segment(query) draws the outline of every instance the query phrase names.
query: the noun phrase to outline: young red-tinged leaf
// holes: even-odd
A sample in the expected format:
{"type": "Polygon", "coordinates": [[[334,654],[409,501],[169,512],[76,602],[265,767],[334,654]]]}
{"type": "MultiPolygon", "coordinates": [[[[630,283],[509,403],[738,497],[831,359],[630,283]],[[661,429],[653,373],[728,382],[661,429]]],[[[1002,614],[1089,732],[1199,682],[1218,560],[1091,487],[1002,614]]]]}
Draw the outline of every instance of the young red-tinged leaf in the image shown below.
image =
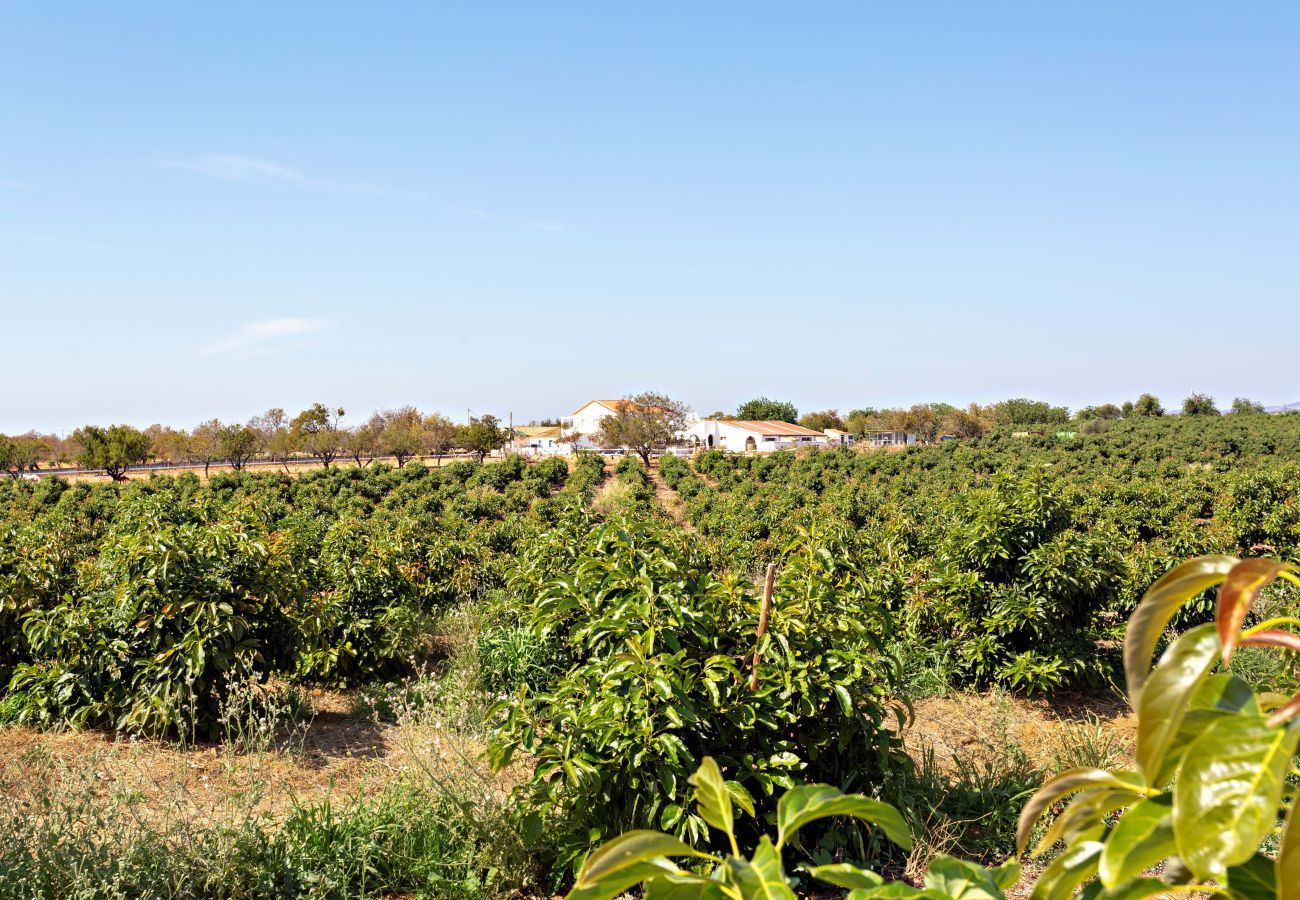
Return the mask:
{"type": "Polygon", "coordinates": [[[1265,646],[1294,651],[1300,651],[1300,635],[1281,629],[1264,629],[1242,637],[1239,643],[1243,646],[1265,646]]]}
{"type": "Polygon", "coordinates": [[[1276,726],[1294,719],[1297,714],[1300,714],[1300,693],[1297,693],[1283,704],[1275,709],[1268,718],[1268,724],[1272,726],[1276,726]]]}
{"type": "Polygon", "coordinates": [[[1062,772],[1046,782],[1039,788],[1022,809],[1017,826],[1017,855],[1023,854],[1035,825],[1046,810],[1062,798],[1080,791],[1112,788],[1129,789],[1141,789],[1144,780],[1137,773],[1127,772],[1114,773],[1097,768],[1076,768],[1062,772]]]}
{"type": "Polygon", "coordinates": [[[1153,787],[1162,787],[1161,774],[1164,769],[1162,763],[1188,711],[1189,702],[1219,660],[1219,640],[1213,624],[1207,623],[1185,633],[1169,646],[1144,687],[1137,706],[1139,724],[1136,753],[1139,768],[1147,777],[1153,787]]]}
{"type": "Polygon", "coordinates": [[[1229,866],[1244,863],[1254,855],[1260,843],[1274,826],[1291,760],[1300,736],[1300,722],[1282,728],[1270,727],[1263,719],[1236,716],[1215,721],[1189,748],[1174,788],[1173,820],[1178,854],[1200,879],[1222,880],[1229,866]]]}
{"type": "Polygon", "coordinates": [[[1215,619],[1223,649],[1224,664],[1230,661],[1238,641],[1242,627],[1260,589],[1271,582],[1283,571],[1295,569],[1288,564],[1266,559],[1247,559],[1239,562],[1229,571],[1219,590],[1216,605],[1215,619]]]}
{"type": "Polygon", "coordinates": [[[1238,560],[1229,556],[1202,556],[1184,563],[1162,576],[1147,592],[1130,618],[1124,645],[1124,665],[1131,705],[1137,706],[1142,690],[1151,668],[1151,659],[1161,635],[1180,607],[1205,590],[1221,583],[1238,560]]]}

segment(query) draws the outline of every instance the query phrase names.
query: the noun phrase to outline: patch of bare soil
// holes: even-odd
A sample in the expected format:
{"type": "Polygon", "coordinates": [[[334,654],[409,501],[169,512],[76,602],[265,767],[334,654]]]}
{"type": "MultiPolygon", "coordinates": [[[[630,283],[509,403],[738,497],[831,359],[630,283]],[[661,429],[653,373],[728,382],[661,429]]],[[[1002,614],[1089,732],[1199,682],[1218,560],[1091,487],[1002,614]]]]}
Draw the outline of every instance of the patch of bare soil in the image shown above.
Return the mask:
{"type": "MultiPolygon", "coordinates": [[[[1048,697],[1024,697],[996,691],[985,693],[960,693],[917,701],[913,720],[902,734],[906,751],[921,765],[928,752],[943,775],[953,776],[961,766],[979,767],[988,762],[995,771],[1026,765],[1048,774],[1072,766],[1133,767],[1137,719],[1125,700],[1115,697],[1062,692],[1048,697]]],[[[1025,859],[1022,881],[1006,893],[1009,900],[1023,900],[1031,895],[1033,880],[1042,870],[1041,860],[1025,859]]]]}
{"type": "Polygon", "coordinates": [[[688,520],[685,502],[677,492],[671,489],[663,479],[657,466],[649,469],[649,476],[655,488],[656,501],[672,518],[678,525],[689,530],[695,530],[688,520]]]}
{"type": "Polygon", "coordinates": [[[236,807],[239,815],[282,815],[295,804],[328,798],[344,802],[382,790],[407,761],[396,727],[348,716],[346,698],[322,693],[314,698],[318,714],[301,733],[284,736],[269,746],[253,749],[219,745],[188,747],[161,741],[126,738],[99,731],[38,731],[17,725],[0,729],[0,797],[22,800],[38,788],[44,795],[71,795],[100,802],[128,802],[137,812],[182,813],[193,822],[223,822],[236,807]]]}
{"type": "Polygon", "coordinates": [[[985,694],[959,693],[944,697],[928,698],[915,703],[915,719],[902,735],[908,752],[918,759],[926,746],[932,748],[941,767],[957,756],[968,759],[1014,746],[1023,751],[1029,762],[1037,767],[1051,770],[1067,756],[1107,751],[1111,765],[1130,766],[1134,764],[1133,751],[1136,734],[1136,717],[1124,700],[1070,693],[1028,698],[1002,693],[985,694]]]}

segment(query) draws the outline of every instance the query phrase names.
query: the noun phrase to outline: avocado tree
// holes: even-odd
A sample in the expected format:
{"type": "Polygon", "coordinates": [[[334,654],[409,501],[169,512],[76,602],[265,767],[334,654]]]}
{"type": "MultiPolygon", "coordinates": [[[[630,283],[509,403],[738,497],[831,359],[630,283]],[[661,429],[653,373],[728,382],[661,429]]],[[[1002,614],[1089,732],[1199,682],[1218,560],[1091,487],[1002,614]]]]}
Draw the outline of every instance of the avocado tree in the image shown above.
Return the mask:
{"type": "Polygon", "coordinates": [[[124,481],[129,468],[146,460],[150,451],[151,441],[146,433],[127,425],[114,425],[106,427],[88,425],[74,433],[74,437],[82,449],[77,461],[84,467],[90,469],[101,469],[115,481],[124,481]]]}

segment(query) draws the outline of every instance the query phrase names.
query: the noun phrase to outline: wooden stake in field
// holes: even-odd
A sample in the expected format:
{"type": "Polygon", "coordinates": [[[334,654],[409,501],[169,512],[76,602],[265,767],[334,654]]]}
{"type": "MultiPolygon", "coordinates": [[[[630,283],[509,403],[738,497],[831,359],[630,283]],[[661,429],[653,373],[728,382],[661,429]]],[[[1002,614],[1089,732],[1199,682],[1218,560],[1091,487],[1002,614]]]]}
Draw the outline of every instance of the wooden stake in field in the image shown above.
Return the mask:
{"type": "Polygon", "coordinates": [[[760,611],[760,617],[756,632],[756,642],[752,660],[751,677],[749,687],[751,691],[757,690],[758,684],[758,667],[760,660],[760,649],[761,641],[767,630],[772,602],[776,569],[776,563],[769,563],[767,568],[760,611]]]}

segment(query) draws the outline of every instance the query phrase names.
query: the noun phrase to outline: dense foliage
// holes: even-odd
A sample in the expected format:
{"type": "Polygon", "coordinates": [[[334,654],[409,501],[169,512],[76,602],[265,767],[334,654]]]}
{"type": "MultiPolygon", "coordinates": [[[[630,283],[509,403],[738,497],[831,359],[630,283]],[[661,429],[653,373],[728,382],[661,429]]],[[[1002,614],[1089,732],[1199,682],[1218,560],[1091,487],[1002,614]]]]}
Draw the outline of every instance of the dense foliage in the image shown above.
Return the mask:
{"type": "MultiPolygon", "coordinates": [[[[994,682],[1031,690],[1112,678],[1122,624],[1142,593],[1160,574],[1193,554],[1265,552],[1289,559],[1300,557],[1300,417],[1240,416],[1215,418],[1141,418],[1119,421],[1102,433],[1069,436],[1019,436],[1006,429],[982,439],[888,453],[819,452],[802,455],[738,456],[709,451],[693,462],[664,459],[663,479],[677,491],[716,571],[754,574],[804,528],[834,524],[848,529],[847,553],[860,570],[870,573],[872,597],[896,611],[903,633],[917,636],[908,668],[944,683],[983,684],[994,682]]],[[[1187,608],[1180,624],[1208,614],[1204,604],[1187,608]]]]}
{"type": "MultiPolygon", "coordinates": [[[[350,686],[403,677],[437,655],[438,618],[452,608],[473,607],[478,686],[496,701],[486,724],[490,758],[525,770],[514,796],[517,829],[560,873],[579,870],[595,846],[629,829],[656,829],[720,859],[731,836],[753,847],[781,813],[781,794],[809,781],[898,805],[910,828],[921,828],[935,776],[900,752],[899,734],[915,697],[950,686],[1000,684],[1027,691],[1118,679],[1127,619],[1162,573],[1201,553],[1300,560],[1300,416],[1115,417],[1098,409],[1102,429],[1035,435],[1003,427],[977,439],[878,453],[840,451],[661,458],[656,475],[635,455],[609,465],[588,453],[564,460],[326,467],[298,476],[242,473],[139,478],[120,484],[0,479],[0,673],[6,717],[37,723],[69,722],[149,735],[214,737],[229,686],[250,680],[350,686]],[[708,758],[721,768],[756,815],[722,832],[691,800],[690,778],[708,758]],[[769,606],[764,599],[764,574],[775,566],[769,606]]],[[[833,816],[804,829],[799,847],[810,859],[900,863],[878,829],[833,816]]],[[[1147,652],[1213,618],[1206,583],[1161,621],[1147,652]]],[[[1295,609],[1295,587],[1278,584],[1251,614],[1260,619],[1295,609]]],[[[994,838],[965,855],[990,863],[1009,843],[994,838]]],[[[1289,670],[1256,670],[1272,690],[1293,681],[1289,670]]],[[[418,425],[418,415],[393,413],[390,438],[418,425]]],[[[997,799],[1011,810],[1024,780],[997,799]]]]}
{"type": "Polygon", "coordinates": [[[686,781],[705,756],[716,756],[756,799],[761,813],[773,808],[775,789],[812,776],[849,787],[886,784],[907,766],[888,722],[906,716],[897,693],[901,680],[897,664],[880,648],[889,631],[887,614],[866,604],[859,575],[843,561],[838,534],[808,534],[788,550],[775,589],[767,634],[755,638],[761,609],[753,586],[734,576],[715,578],[690,538],[672,530],[618,521],[566,539],[568,555],[557,563],[548,547],[542,565],[521,567],[511,589],[533,599],[528,625],[562,656],[552,675],[499,705],[505,718],[492,747],[495,763],[503,765],[517,748],[528,752],[536,765],[525,794],[537,827],[568,828],[567,850],[576,860],[595,841],[630,825],[660,827],[699,842],[707,833],[705,822],[685,805],[686,781]]]}
{"type": "Polygon", "coordinates": [[[145,734],[212,733],[224,685],[230,679],[276,675],[329,684],[352,684],[379,674],[409,671],[427,649],[431,617],[454,603],[476,600],[504,582],[506,562],[545,524],[582,507],[591,483],[579,479],[567,490],[568,465],[560,459],[529,466],[517,458],[491,466],[457,463],[438,470],[416,465],[317,471],[298,478],[248,473],[217,476],[204,488],[192,475],[139,481],[124,487],[67,483],[59,478],[7,484],[0,494],[6,514],[0,527],[0,637],[0,667],[12,673],[11,689],[28,720],[101,724],[145,734]]]}

